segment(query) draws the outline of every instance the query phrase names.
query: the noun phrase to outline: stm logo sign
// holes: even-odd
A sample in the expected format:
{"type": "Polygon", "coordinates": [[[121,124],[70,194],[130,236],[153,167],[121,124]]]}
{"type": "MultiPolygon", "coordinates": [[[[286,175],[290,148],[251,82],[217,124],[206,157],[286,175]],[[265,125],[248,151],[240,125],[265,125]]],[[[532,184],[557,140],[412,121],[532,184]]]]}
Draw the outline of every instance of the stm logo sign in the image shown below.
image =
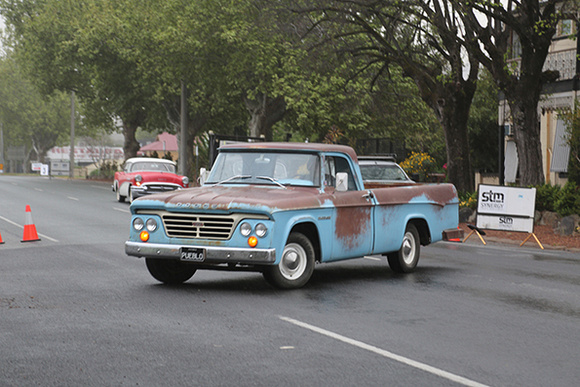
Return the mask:
{"type": "Polygon", "coordinates": [[[480,208],[485,211],[486,210],[500,211],[504,209],[505,197],[504,193],[491,190],[480,193],[480,208]]]}
{"type": "Polygon", "coordinates": [[[481,195],[483,204],[484,203],[488,202],[491,203],[504,203],[504,194],[499,192],[494,192],[490,190],[489,192],[483,192],[481,195]]]}

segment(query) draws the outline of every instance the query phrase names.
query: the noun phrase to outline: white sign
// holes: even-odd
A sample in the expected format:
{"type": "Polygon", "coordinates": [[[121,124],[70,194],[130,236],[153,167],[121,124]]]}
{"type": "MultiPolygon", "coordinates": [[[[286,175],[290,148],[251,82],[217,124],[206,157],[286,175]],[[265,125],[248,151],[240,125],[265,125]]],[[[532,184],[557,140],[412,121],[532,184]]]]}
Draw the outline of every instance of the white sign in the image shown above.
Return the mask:
{"type": "Polygon", "coordinates": [[[31,166],[32,171],[41,171],[42,163],[32,163],[31,166]]]}
{"type": "Polygon", "coordinates": [[[478,228],[495,230],[525,232],[533,232],[535,206],[536,188],[531,188],[511,187],[488,185],[480,184],[478,188],[477,223],[478,228]]]}
{"type": "Polygon", "coordinates": [[[46,164],[42,164],[41,166],[40,175],[43,176],[48,176],[49,174],[49,166],[46,164]]]}

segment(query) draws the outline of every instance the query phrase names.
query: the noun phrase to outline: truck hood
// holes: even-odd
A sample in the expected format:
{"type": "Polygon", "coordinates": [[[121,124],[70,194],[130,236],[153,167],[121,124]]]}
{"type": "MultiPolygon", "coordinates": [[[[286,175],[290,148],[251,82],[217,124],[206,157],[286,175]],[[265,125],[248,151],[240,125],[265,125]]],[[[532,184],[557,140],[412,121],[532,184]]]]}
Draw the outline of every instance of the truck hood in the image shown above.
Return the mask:
{"type": "Polygon", "coordinates": [[[130,208],[134,212],[140,209],[162,209],[170,211],[175,210],[183,211],[189,209],[193,211],[206,210],[239,211],[265,212],[270,213],[277,210],[300,209],[316,207],[320,207],[323,201],[319,192],[318,188],[306,187],[287,187],[287,189],[275,186],[252,185],[234,186],[219,186],[209,186],[197,187],[164,193],[151,195],[134,201],[130,208]]]}

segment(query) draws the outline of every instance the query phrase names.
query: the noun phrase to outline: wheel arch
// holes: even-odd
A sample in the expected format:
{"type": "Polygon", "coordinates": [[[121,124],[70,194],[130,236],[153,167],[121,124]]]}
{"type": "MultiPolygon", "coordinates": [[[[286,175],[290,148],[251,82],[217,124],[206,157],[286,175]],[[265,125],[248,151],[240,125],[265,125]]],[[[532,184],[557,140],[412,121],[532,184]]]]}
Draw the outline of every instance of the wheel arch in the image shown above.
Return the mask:
{"type": "Polygon", "coordinates": [[[320,262],[321,260],[321,248],[320,237],[317,226],[312,222],[302,222],[296,224],[291,228],[290,233],[297,232],[301,233],[307,237],[313,245],[315,253],[315,261],[320,262]]]}
{"type": "Polygon", "coordinates": [[[424,218],[413,218],[408,220],[407,224],[413,224],[416,228],[419,234],[420,240],[421,245],[425,246],[431,243],[431,235],[428,223],[424,218]]]}

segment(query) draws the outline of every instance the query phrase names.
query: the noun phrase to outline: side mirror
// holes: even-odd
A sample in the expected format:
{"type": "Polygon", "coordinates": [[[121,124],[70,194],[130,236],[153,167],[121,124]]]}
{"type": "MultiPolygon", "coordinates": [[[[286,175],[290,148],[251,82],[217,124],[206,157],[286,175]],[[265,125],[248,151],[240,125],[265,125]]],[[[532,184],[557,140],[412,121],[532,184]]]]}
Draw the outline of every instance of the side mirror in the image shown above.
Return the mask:
{"type": "Polygon", "coordinates": [[[338,192],[344,192],[348,190],[348,174],[343,172],[340,172],[336,174],[336,180],[335,187],[338,192]]]}

